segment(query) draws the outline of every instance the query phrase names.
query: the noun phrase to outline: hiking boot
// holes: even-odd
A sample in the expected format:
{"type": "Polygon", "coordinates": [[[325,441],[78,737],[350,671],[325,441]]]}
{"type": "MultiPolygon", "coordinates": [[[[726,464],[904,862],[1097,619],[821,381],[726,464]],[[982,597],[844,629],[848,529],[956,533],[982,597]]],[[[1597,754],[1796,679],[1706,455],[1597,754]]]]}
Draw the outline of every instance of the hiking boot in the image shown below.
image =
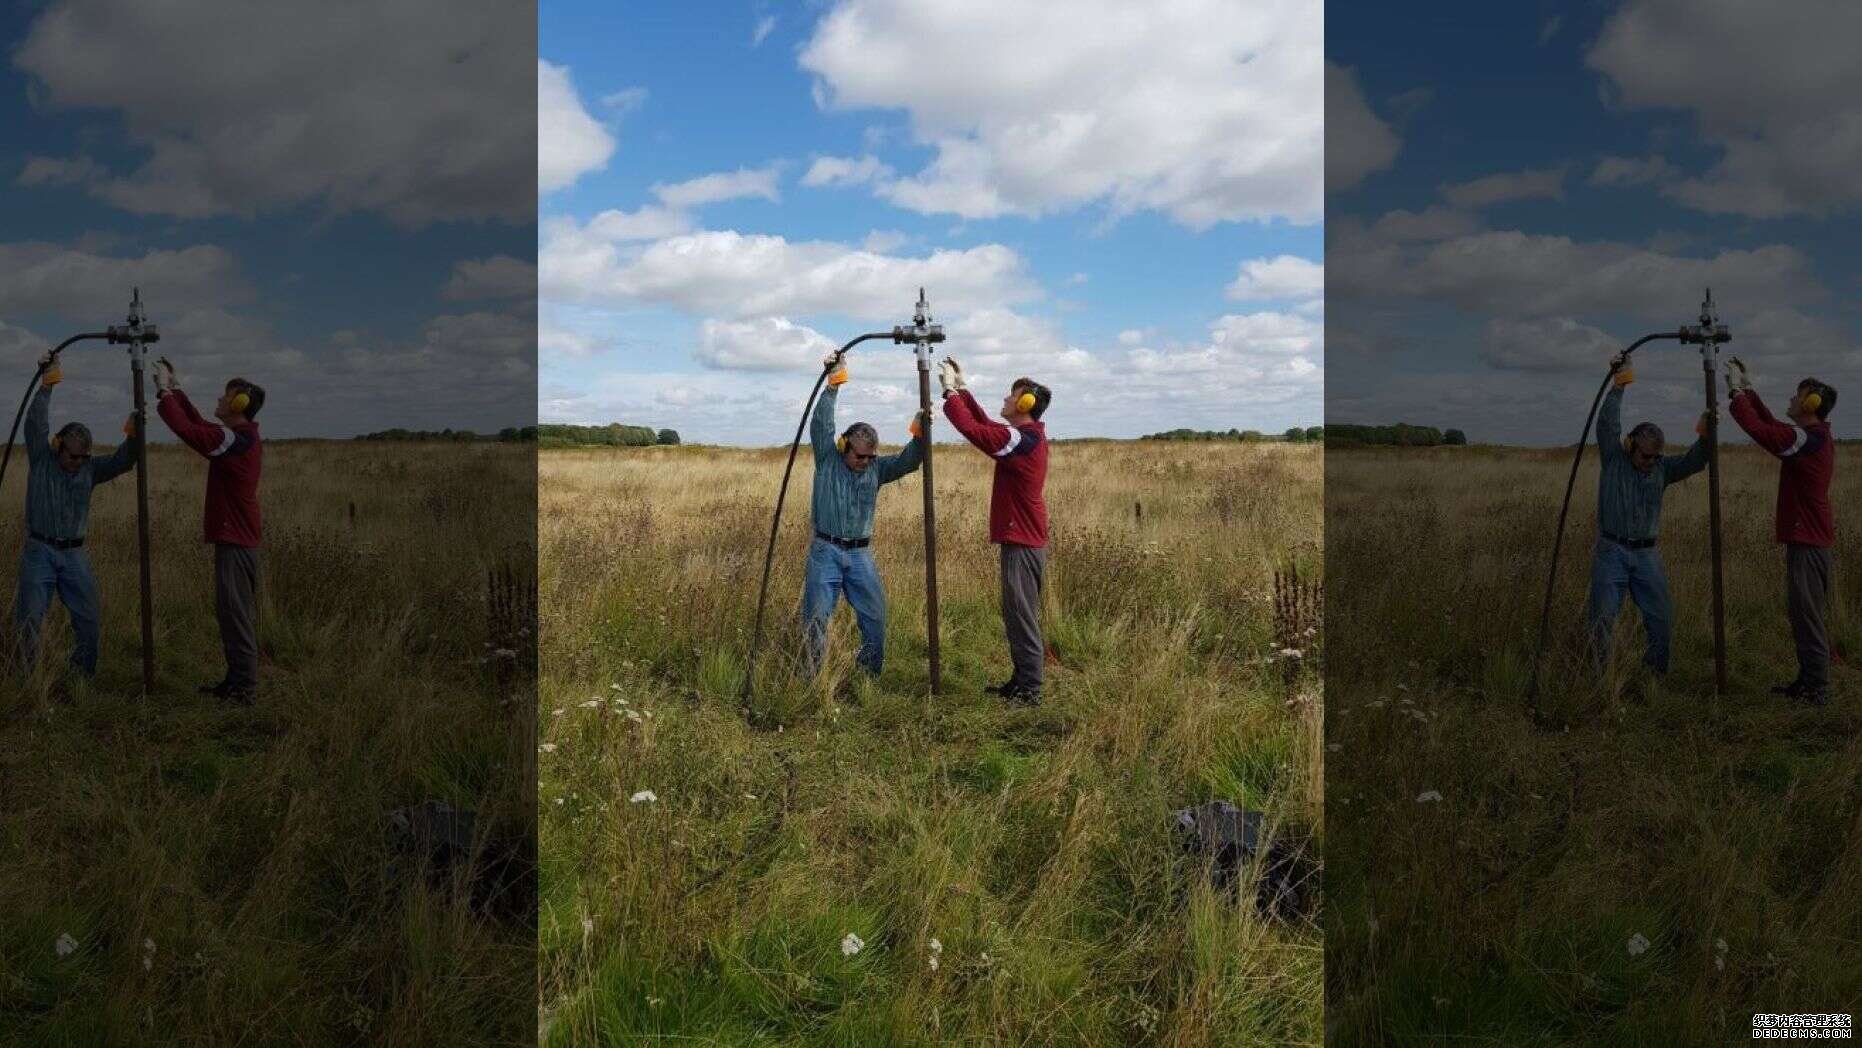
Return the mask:
{"type": "Polygon", "coordinates": [[[1005,687],[1000,693],[1010,707],[1036,707],[1040,705],[1040,692],[1012,684],[1005,687]]]}
{"type": "Polygon", "coordinates": [[[239,706],[251,706],[257,701],[257,691],[255,687],[242,687],[228,685],[218,696],[227,702],[239,706]]]}
{"type": "Polygon", "coordinates": [[[1785,684],[1778,684],[1771,686],[1770,690],[1772,694],[1790,698],[1797,698],[1803,693],[1803,684],[1801,680],[1794,680],[1785,684]]]}
{"type": "Polygon", "coordinates": [[[224,697],[228,688],[228,682],[224,679],[218,683],[201,685],[197,690],[199,694],[217,697],[224,697]]]}
{"type": "Polygon", "coordinates": [[[1005,697],[1010,693],[1014,686],[1014,680],[1012,678],[1000,685],[985,686],[983,690],[986,694],[996,695],[1005,697]]]}
{"type": "Polygon", "coordinates": [[[1820,708],[1827,706],[1829,699],[1828,688],[1807,686],[1800,689],[1794,697],[1810,706],[1820,708]]]}

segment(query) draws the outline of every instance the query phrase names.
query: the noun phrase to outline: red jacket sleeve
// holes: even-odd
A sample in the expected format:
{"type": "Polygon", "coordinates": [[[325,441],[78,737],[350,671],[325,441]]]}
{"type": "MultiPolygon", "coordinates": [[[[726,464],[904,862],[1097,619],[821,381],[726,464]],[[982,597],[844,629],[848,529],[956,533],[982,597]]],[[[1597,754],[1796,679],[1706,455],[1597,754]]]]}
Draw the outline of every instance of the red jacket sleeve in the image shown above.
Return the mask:
{"type": "Polygon", "coordinates": [[[1801,438],[1797,427],[1777,420],[1765,407],[1755,392],[1747,391],[1731,397],[1730,408],[1733,418],[1753,440],[1770,453],[1780,455],[1796,446],[1801,438]]]}
{"type": "Polygon", "coordinates": [[[176,389],[159,399],[158,414],[175,434],[185,443],[202,455],[211,456],[223,449],[232,437],[231,432],[216,423],[211,423],[202,418],[183,393],[176,389]]]}
{"type": "Polygon", "coordinates": [[[993,421],[985,415],[968,390],[962,390],[944,399],[944,412],[956,429],[975,446],[987,454],[994,456],[1010,442],[1013,430],[1005,424],[993,421]]]}

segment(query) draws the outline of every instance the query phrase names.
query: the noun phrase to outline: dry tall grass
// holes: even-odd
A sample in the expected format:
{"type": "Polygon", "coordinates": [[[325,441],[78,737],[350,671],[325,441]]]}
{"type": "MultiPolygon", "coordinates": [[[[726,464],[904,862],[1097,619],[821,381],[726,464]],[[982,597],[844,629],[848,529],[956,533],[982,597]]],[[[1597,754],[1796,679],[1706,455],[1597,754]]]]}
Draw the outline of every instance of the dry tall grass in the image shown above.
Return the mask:
{"type": "Polygon", "coordinates": [[[1234,798],[1315,835],[1324,832],[1318,682],[1301,675],[1290,700],[1272,651],[1272,570],[1291,561],[1320,570],[1320,453],[1309,447],[1088,442],[1055,446],[1047,492],[1054,522],[1046,628],[1061,657],[1040,710],[1012,711],[980,689],[1008,676],[997,606],[997,557],[985,538],[990,463],[968,447],[940,446],[937,459],[944,695],[927,696],[920,473],[882,491],[874,546],[891,603],[886,671],[876,683],[850,680],[854,639],[848,611],[837,613],[825,673],[812,685],[793,676],[802,557],[809,537],[807,451],[803,452],[783,527],[755,708],[777,730],[753,730],[736,701],[782,452],[678,448],[543,452],[540,465],[542,602],[540,991],[549,1045],[630,1045],[660,1039],[735,1045],[1159,1044],[1176,1046],[1319,1042],[1322,950],[1316,928],[1267,925],[1246,905],[1217,895],[1170,840],[1169,811],[1214,797],[1234,798]]]}
{"type": "MultiPolygon", "coordinates": [[[[1534,728],[1525,696],[1553,527],[1570,452],[1467,448],[1333,453],[1326,464],[1330,631],[1343,640],[1329,666],[1328,1019],[1335,1044],[1718,1044],[1748,1041],[1753,1012],[1856,1012],[1862,1001],[1862,710],[1855,669],[1838,669],[1835,701],[1822,712],[1789,705],[1765,691],[1796,671],[1783,608],[1783,554],[1771,541],[1776,462],[1751,447],[1724,452],[1726,616],[1732,694],[1713,697],[1705,474],[1668,489],[1661,546],[1678,612],[1670,678],[1647,690],[1635,667],[1644,641],[1631,608],[1619,623],[1614,664],[1601,682],[1586,669],[1578,645],[1595,522],[1596,449],[1579,477],[1558,585],[1542,698],[1551,729],[1534,728]]],[[[1862,456],[1839,448],[1836,642],[1852,663],[1862,658],[1862,456]]]]}
{"type": "MultiPolygon", "coordinates": [[[[6,1044],[509,1044],[528,1039],[533,986],[533,928],[483,920],[408,869],[392,873],[383,813],[430,797],[477,810],[494,831],[534,833],[534,758],[528,659],[485,661],[487,568],[504,561],[525,569],[533,556],[534,449],[448,445],[275,443],[265,449],[261,699],[253,709],[227,708],[194,692],[223,671],[212,607],[210,551],[199,540],[204,462],[174,445],[150,449],[158,691],[141,700],[133,474],[97,490],[89,546],[104,598],[104,638],[99,679],[65,704],[53,695],[70,643],[62,607],[47,622],[51,645],[32,680],[9,676],[0,688],[0,1038],[6,1044]]],[[[23,466],[16,448],[1,547],[15,560],[22,532],[23,466]]]]}

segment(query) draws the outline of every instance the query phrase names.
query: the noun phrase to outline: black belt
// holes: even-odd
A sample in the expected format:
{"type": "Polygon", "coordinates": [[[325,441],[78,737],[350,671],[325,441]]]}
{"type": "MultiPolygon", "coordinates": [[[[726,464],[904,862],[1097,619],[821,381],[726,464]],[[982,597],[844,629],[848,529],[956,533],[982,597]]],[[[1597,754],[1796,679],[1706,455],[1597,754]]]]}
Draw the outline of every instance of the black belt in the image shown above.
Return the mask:
{"type": "Polygon", "coordinates": [[[29,531],[30,538],[59,550],[67,550],[80,547],[84,544],[84,538],[68,539],[55,539],[40,534],[35,531],[29,531]]]}
{"type": "Polygon", "coordinates": [[[1657,543],[1655,538],[1631,540],[1607,532],[1602,532],[1602,537],[1614,543],[1629,549],[1641,549],[1654,547],[1657,543]]]}
{"type": "Polygon", "coordinates": [[[853,549],[866,548],[870,543],[870,538],[862,539],[846,539],[838,538],[817,530],[815,534],[817,538],[828,542],[843,549],[853,549]]]}

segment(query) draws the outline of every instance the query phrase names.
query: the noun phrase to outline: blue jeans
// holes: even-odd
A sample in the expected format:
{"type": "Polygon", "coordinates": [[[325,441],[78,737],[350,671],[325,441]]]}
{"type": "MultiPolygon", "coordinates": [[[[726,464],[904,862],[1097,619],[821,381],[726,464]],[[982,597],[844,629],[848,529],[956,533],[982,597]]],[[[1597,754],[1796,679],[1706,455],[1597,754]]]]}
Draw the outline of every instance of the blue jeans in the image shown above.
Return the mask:
{"type": "Polygon", "coordinates": [[[85,676],[95,675],[100,635],[100,607],[97,587],[85,549],[59,550],[29,537],[24,546],[19,563],[18,582],[13,613],[22,664],[29,671],[37,659],[42,622],[55,592],[67,608],[75,636],[75,642],[70,665],[85,676]]]}
{"type": "Polygon", "coordinates": [[[1607,659],[1612,631],[1626,592],[1641,612],[1649,646],[1642,661],[1657,674],[1668,670],[1673,620],[1673,608],[1660,556],[1656,547],[1632,550],[1600,537],[1595,548],[1587,610],[1594,655],[1600,665],[1607,659]]]}
{"type": "Polygon", "coordinates": [[[801,614],[805,632],[807,666],[811,674],[818,671],[824,654],[828,622],[842,593],[854,612],[862,641],[857,658],[858,666],[876,676],[883,665],[886,614],[885,595],[870,547],[847,550],[817,538],[812,541],[807,560],[801,614]]]}

